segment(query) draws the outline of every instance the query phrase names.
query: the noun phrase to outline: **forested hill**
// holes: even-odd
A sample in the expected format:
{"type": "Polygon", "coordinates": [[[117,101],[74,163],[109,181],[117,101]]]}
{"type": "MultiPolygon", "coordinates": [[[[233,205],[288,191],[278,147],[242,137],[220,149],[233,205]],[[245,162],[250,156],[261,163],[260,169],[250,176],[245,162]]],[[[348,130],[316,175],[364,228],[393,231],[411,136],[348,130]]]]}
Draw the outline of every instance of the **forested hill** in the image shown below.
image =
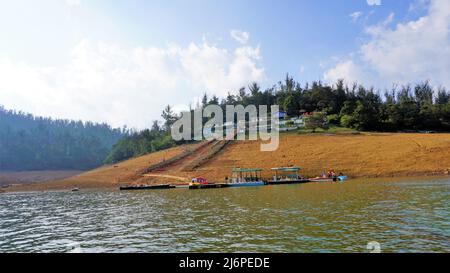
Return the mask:
{"type": "MultiPolygon", "coordinates": [[[[277,105],[290,116],[297,116],[306,112],[318,112],[320,121],[325,119],[321,115],[326,115],[326,123],[333,126],[350,128],[362,131],[387,131],[391,132],[404,131],[429,131],[450,132],[450,93],[443,87],[434,88],[426,81],[414,85],[408,84],[401,86],[393,85],[393,89],[381,91],[355,84],[348,86],[341,80],[332,85],[315,82],[302,86],[287,74],[285,79],[264,90],[256,83],[252,83],[247,88],[243,87],[236,92],[230,93],[224,98],[220,98],[214,95],[209,97],[205,94],[202,99],[197,105],[196,109],[203,109],[209,105],[218,105],[225,111],[227,105],[255,105],[258,110],[259,105],[277,105]]],[[[160,127],[155,121],[151,130],[146,130],[132,134],[124,138],[115,145],[106,160],[108,164],[184,143],[172,141],[168,129],[180,114],[173,112],[169,104],[161,115],[164,120],[164,126],[160,127]]]]}
{"type": "Polygon", "coordinates": [[[89,169],[101,165],[110,151],[112,146],[128,132],[119,128],[115,129],[106,124],[36,117],[30,114],[8,110],[0,106],[0,170],[45,170],[68,169],[89,169]]]}

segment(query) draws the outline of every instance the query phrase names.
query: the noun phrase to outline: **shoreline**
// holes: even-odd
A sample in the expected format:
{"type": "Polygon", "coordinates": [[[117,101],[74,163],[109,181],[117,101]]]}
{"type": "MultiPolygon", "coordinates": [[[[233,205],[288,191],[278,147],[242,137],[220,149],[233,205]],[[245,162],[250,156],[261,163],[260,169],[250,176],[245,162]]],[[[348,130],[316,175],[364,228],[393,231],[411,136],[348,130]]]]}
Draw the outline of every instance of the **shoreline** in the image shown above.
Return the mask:
{"type": "Polygon", "coordinates": [[[315,177],[332,168],[338,173],[342,172],[351,179],[393,178],[398,179],[416,177],[450,177],[450,134],[364,133],[356,135],[311,135],[289,133],[280,135],[279,149],[272,152],[260,152],[260,141],[233,141],[219,149],[213,149],[220,146],[217,142],[188,144],[134,158],[88,171],[72,177],[45,182],[17,185],[0,189],[6,192],[56,190],[66,190],[75,188],[86,189],[90,188],[107,189],[136,184],[176,184],[182,182],[187,182],[196,177],[204,177],[212,182],[220,183],[230,176],[230,170],[235,167],[262,169],[262,178],[268,179],[274,175],[270,168],[276,167],[297,166],[301,167],[300,174],[305,177],[315,177]],[[180,157],[183,153],[187,156],[180,157]]]}
{"type": "MultiPolygon", "coordinates": [[[[415,181],[415,182],[427,180],[450,180],[450,175],[444,174],[430,173],[428,174],[423,174],[419,175],[415,174],[410,176],[393,176],[371,177],[366,176],[354,177],[350,177],[345,183],[371,183],[389,182],[393,181],[394,182],[415,181]]],[[[59,192],[70,192],[75,187],[57,187],[53,188],[43,187],[39,187],[40,182],[36,182],[37,183],[19,185],[11,187],[5,188],[3,190],[0,190],[0,194],[9,194],[32,193],[59,192]]],[[[128,184],[121,184],[117,185],[107,184],[107,185],[79,188],[79,190],[84,192],[89,191],[95,192],[96,191],[119,191],[120,186],[130,185],[128,184]]],[[[334,182],[316,182],[312,181],[304,184],[313,183],[336,183],[334,182]]],[[[169,183],[160,183],[163,184],[177,184],[168,182],[169,183]]],[[[52,183],[57,181],[51,181],[52,183]]]]}

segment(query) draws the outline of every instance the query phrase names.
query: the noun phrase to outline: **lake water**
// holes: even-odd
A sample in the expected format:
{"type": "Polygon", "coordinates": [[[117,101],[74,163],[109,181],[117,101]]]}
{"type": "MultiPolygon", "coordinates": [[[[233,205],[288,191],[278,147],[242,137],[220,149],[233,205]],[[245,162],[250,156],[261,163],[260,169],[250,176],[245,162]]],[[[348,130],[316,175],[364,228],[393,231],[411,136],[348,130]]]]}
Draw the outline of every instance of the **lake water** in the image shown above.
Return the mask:
{"type": "Polygon", "coordinates": [[[450,252],[450,180],[437,179],[426,181],[419,179],[415,181],[351,180],[344,183],[312,183],[297,185],[266,186],[262,187],[197,190],[176,189],[168,190],[121,192],[117,191],[44,192],[38,193],[0,194],[0,252],[67,252],[70,244],[77,242],[84,252],[368,252],[367,244],[374,241],[379,243],[382,252],[450,252]]]}

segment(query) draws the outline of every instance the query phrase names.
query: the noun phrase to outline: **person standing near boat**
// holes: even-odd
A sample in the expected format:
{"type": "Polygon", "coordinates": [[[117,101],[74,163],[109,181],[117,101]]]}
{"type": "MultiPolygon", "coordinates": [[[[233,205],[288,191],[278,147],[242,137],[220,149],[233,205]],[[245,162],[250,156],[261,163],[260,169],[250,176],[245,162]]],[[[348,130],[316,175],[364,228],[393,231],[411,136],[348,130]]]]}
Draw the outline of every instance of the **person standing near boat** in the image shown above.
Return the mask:
{"type": "Polygon", "coordinates": [[[335,171],[333,170],[329,170],[327,174],[328,174],[328,178],[330,178],[334,181],[337,181],[337,177],[335,171]]]}
{"type": "Polygon", "coordinates": [[[329,178],[333,178],[334,174],[334,171],[333,170],[329,170],[327,173],[327,177],[329,178]]]}

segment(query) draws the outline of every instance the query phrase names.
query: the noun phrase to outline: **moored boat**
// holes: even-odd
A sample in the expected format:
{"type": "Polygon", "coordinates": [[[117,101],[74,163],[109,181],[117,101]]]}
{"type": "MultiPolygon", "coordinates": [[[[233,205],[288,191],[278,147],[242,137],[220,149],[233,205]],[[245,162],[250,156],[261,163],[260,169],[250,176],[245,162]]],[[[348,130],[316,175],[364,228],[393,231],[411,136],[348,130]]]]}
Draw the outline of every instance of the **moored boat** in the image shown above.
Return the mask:
{"type": "Polygon", "coordinates": [[[342,182],[347,180],[348,178],[348,177],[344,175],[341,175],[337,177],[339,181],[341,181],[342,182]]]}
{"type": "Polygon", "coordinates": [[[310,182],[310,180],[305,178],[300,175],[299,174],[300,167],[279,167],[275,168],[270,169],[275,172],[275,174],[272,179],[267,182],[267,184],[271,185],[288,184],[298,184],[303,183],[310,182]]]}
{"type": "Polygon", "coordinates": [[[262,169],[256,168],[233,168],[232,171],[232,175],[231,180],[227,183],[225,184],[229,187],[244,187],[259,186],[263,186],[267,184],[263,181],[261,177],[261,173],[262,169]]]}
{"type": "Polygon", "coordinates": [[[348,178],[347,176],[341,175],[342,176],[332,177],[322,177],[310,178],[309,180],[312,182],[342,182],[347,180],[348,178]]]}
{"type": "Polygon", "coordinates": [[[309,179],[299,179],[297,180],[292,180],[274,181],[269,181],[265,183],[268,185],[275,185],[292,184],[300,184],[310,182],[312,181],[309,179]]]}
{"type": "Polygon", "coordinates": [[[224,187],[224,184],[222,184],[210,183],[206,178],[200,177],[196,177],[198,178],[193,178],[188,187],[190,189],[205,189],[220,188],[224,187]]]}

